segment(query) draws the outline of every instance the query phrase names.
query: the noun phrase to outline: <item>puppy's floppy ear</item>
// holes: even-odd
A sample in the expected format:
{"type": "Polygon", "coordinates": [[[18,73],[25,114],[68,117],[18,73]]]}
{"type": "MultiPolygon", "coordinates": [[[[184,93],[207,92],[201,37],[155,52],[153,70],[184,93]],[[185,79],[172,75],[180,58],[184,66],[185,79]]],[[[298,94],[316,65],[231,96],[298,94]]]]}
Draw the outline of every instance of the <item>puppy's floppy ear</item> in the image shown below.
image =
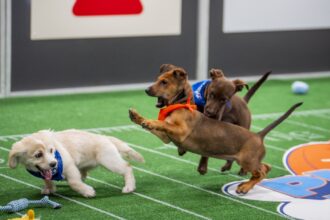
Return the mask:
{"type": "Polygon", "coordinates": [[[236,88],[236,92],[241,91],[242,91],[245,86],[247,90],[249,90],[249,86],[243,81],[239,79],[235,79],[237,80],[233,80],[233,82],[236,88]]]}
{"type": "Polygon", "coordinates": [[[162,64],[160,67],[160,73],[168,72],[169,71],[173,69],[178,68],[174,65],[170,64],[162,64]]]}
{"type": "Polygon", "coordinates": [[[187,78],[187,72],[182,68],[177,68],[173,70],[173,74],[175,78],[182,80],[188,79],[187,78]]]}
{"type": "Polygon", "coordinates": [[[8,163],[9,167],[13,169],[17,167],[20,158],[25,152],[26,154],[26,149],[24,147],[22,142],[21,141],[14,143],[10,151],[9,156],[8,163]]]}
{"type": "Polygon", "coordinates": [[[216,79],[217,78],[224,77],[224,74],[222,70],[218,69],[213,69],[213,67],[210,71],[210,76],[212,80],[216,79]]]}

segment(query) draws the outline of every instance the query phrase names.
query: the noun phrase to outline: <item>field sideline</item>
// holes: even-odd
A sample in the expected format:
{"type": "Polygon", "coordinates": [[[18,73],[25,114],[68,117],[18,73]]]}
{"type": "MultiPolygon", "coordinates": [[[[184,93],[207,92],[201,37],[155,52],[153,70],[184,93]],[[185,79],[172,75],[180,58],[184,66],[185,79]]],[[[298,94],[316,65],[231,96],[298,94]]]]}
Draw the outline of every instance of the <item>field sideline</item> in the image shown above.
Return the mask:
{"type": "MultiPolygon", "coordinates": [[[[149,97],[141,91],[94,94],[6,99],[0,101],[0,205],[4,205],[10,201],[25,197],[31,199],[41,199],[40,190],[42,186],[42,181],[29,175],[21,166],[15,170],[9,170],[6,164],[8,152],[12,144],[27,134],[43,129],[49,129],[59,130],[71,128],[83,129],[96,133],[115,136],[125,141],[145,157],[146,164],[133,163],[135,176],[137,181],[137,189],[135,193],[127,195],[121,193],[123,182],[122,177],[111,173],[100,167],[92,172],[86,181],[95,188],[97,195],[94,199],[86,199],[71,190],[64,181],[57,184],[58,192],[51,198],[63,205],[62,209],[54,210],[47,208],[35,208],[35,213],[43,219],[192,219],[241,219],[243,215],[245,219],[281,219],[286,218],[276,211],[278,203],[251,201],[229,196],[221,192],[221,187],[227,183],[242,179],[237,173],[239,169],[237,165],[233,166],[232,170],[224,174],[219,173],[219,169],[226,161],[211,159],[209,165],[209,172],[204,176],[200,176],[196,170],[199,157],[191,153],[178,157],[176,147],[171,144],[165,145],[158,139],[142,129],[132,124],[128,118],[128,108],[133,107],[146,116],[152,118],[156,117],[155,99],[149,97]]],[[[249,105],[253,115],[253,123],[252,130],[259,131],[275,119],[293,104],[300,101],[304,101],[304,105],[300,108],[287,120],[267,136],[266,141],[267,153],[264,161],[271,164],[273,168],[268,177],[276,177],[289,174],[282,164],[282,157],[286,150],[299,144],[314,141],[326,141],[330,139],[330,78],[305,80],[310,84],[310,93],[304,97],[291,94],[290,87],[292,81],[276,80],[271,80],[265,83],[251,100],[249,105]]],[[[25,213],[26,209],[20,213],[8,214],[0,213],[0,219],[12,218],[25,213]]]]}

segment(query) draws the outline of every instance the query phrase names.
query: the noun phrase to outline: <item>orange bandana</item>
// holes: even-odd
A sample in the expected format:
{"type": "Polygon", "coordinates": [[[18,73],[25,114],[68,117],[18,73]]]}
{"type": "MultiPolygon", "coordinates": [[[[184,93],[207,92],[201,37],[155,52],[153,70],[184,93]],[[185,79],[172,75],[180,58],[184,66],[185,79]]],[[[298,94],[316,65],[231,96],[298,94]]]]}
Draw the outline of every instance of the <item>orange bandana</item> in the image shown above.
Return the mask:
{"type": "Polygon", "coordinates": [[[196,105],[192,105],[190,104],[191,94],[188,96],[187,103],[185,104],[176,104],[170,105],[159,110],[158,120],[163,121],[164,121],[169,114],[178,109],[184,108],[190,110],[192,113],[192,111],[197,109],[197,107],[196,105]]]}

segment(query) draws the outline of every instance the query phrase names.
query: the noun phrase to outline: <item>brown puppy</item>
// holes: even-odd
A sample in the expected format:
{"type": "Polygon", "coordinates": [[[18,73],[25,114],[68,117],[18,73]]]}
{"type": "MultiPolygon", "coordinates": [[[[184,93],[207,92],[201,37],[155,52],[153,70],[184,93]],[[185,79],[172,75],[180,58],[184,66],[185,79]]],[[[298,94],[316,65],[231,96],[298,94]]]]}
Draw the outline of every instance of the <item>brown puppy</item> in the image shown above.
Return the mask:
{"type": "MultiPolygon", "coordinates": [[[[256,91],[261,85],[268,77],[271,72],[265,73],[251,88],[243,98],[240,97],[235,93],[241,91],[245,86],[248,90],[248,87],[246,83],[238,79],[232,81],[226,78],[221,70],[217,69],[210,69],[210,76],[212,80],[205,86],[204,94],[202,94],[205,101],[205,106],[198,105],[198,109],[201,111],[208,117],[216,119],[243,127],[250,130],[251,120],[251,114],[248,108],[247,104],[250,99],[256,91]]],[[[207,172],[208,157],[201,157],[200,162],[198,168],[199,173],[203,175],[207,172]]],[[[233,161],[226,160],[228,161],[221,169],[222,173],[223,171],[230,170],[232,165],[233,161]]],[[[246,175],[243,169],[240,168],[239,175],[246,175]]]]}
{"type": "MultiPolygon", "coordinates": [[[[302,103],[298,103],[290,108],[287,112],[260,132],[256,133],[251,132],[245,128],[232,124],[208,118],[198,111],[182,108],[177,109],[168,114],[165,120],[153,120],[145,119],[134,110],[130,109],[129,114],[132,121],[151,131],[156,131],[155,134],[165,136],[177,146],[191,152],[204,156],[236,161],[246,172],[250,172],[252,176],[250,180],[239,185],[236,192],[245,194],[257,183],[261,181],[271,169],[270,166],[261,162],[265,154],[265,148],[263,142],[265,135],[278,125],[292,113],[302,103]]],[[[190,86],[187,79],[187,73],[182,69],[174,69],[162,74],[158,79],[148,90],[149,95],[162,98],[164,102],[175,105],[175,101],[186,88],[188,91],[190,86]]]]}
{"type": "MultiPolygon", "coordinates": [[[[231,123],[250,129],[251,121],[251,114],[247,106],[248,102],[255,92],[268,77],[271,72],[268,72],[261,77],[251,88],[243,98],[236,95],[236,92],[241,91],[244,87],[248,88],[246,83],[238,79],[232,81],[226,78],[221,70],[217,69],[211,69],[210,72],[211,81],[204,81],[196,83],[197,87],[193,88],[195,100],[199,111],[204,113],[208,117],[231,123]]],[[[198,168],[198,172],[203,175],[207,172],[208,157],[201,157],[198,168]]],[[[160,74],[180,67],[170,64],[163,64],[160,68],[160,74]]],[[[222,167],[221,171],[223,172],[231,169],[233,161],[229,161],[222,167]]],[[[181,156],[185,154],[185,150],[178,148],[179,155],[181,156]]],[[[238,175],[247,175],[241,168],[238,175]]],[[[162,107],[165,105],[157,105],[162,107]]]]}

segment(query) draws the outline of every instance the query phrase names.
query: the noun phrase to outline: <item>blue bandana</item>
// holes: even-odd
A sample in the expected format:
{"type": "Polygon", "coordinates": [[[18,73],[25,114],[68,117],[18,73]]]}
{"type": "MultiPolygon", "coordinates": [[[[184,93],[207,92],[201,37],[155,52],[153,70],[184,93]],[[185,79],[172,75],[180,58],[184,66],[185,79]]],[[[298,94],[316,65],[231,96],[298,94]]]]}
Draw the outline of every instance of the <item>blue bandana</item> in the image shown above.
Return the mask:
{"type": "MultiPolygon", "coordinates": [[[[60,181],[65,179],[64,178],[62,175],[63,169],[63,162],[60,153],[57,151],[55,151],[55,157],[57,161],[57,167],[53,168],[52,171],[52,180],[60,181]]],[[[27,169],[28,172],[34,176],[40,178],[44,179],[44,177],[42,176],[40,171],[37,172],[33,171],[27,169]]]]}
{"type": "Polygon", "coordinates": [[[194,101],[197,106],[205,106],[206,102],[204,95],[205,89],[209,83],[212,81],[210,80],[205,80],[196,83],[192,85],[192,88],[194,96],[194,101]]]}

